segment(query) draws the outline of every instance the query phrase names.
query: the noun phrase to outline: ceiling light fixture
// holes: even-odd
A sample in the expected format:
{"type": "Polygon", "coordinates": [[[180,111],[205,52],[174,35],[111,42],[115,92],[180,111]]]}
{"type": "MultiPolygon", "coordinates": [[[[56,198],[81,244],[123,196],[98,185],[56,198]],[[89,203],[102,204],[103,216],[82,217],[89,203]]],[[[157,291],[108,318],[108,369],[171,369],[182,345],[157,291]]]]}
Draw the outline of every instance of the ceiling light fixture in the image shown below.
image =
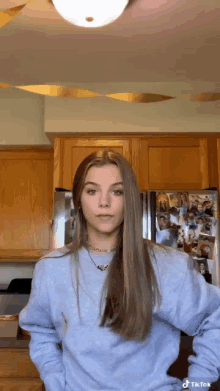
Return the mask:
{"type": "Polygon", "coordinates": [[[87,28],[101,27],[109,24],[116,20],[120,16],[131,1],[127,0],[63,0],[52,0],[55,7],[58,13],[66,20],[71,23],[81,27],[89,27],[87,28]]]}

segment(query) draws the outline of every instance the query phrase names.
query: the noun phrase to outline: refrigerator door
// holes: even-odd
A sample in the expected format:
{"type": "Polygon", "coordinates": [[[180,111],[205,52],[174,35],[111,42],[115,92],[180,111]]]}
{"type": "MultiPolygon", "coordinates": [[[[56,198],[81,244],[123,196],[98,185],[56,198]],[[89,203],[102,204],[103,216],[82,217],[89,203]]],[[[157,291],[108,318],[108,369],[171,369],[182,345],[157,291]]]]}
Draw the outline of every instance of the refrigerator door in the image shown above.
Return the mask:
{"type": "Polygon", "coordinates": [[[55,249],[60,248],[70,243],[72,239],[73,227],[72,228],[73,220],[73,215],[74,209],[72,199],[72,191],[56,191],[54,194],[54,209],[53,240],[53,248],[55,249]]]}
{"type": "Polygon", "coordinates": [[[142,219],[143,229],[143,238],[147,239],[148,237],[148,196],[147,192],[141,192],[140,194],[141,198],[142,212],[143,221],[142,219]]]}
{"type": "Polygon", "coordinates": [[[196,267],[204,276],[206,281],[220,287],[219,280],[219,216],[218,191],[208,190],[191,190],[187,191],[183,190],[150,190],[147,195],[148,203],[148,239],[152,240],[163,245],[173,247],[181,251],[188,253],[193,259],[196,267]]]}

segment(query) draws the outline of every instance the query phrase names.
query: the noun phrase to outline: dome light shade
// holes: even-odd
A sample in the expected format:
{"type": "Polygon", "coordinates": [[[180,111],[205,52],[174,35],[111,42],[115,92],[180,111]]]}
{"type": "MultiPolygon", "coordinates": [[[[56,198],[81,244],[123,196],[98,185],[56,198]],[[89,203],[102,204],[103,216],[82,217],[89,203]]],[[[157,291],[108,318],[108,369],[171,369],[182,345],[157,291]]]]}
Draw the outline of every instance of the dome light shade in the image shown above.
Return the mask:
{"type": "Polygon", "coordinates": [[[111,23],[119,17],[123,12],[128,3],[129,0],[52,0],[55,7],[58,13],[66,20],[71,23],[81,27],[93,28],[94,27],[101,27],[111,23]]]}

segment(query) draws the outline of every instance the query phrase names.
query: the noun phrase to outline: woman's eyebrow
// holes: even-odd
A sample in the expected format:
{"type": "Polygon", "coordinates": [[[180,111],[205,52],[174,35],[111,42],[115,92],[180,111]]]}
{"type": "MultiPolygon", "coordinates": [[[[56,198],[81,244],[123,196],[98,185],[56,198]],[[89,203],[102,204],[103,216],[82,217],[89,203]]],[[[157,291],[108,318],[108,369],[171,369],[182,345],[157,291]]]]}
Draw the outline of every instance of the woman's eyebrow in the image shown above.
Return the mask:
{"type": "MultiPolygon", "coordinates": [[[[90,182],[87,182],[83,185],[85,186],[89,184],[97,186],[101,186],[100,185],[94,182],[88,181],[90,182]]],[[[117,182],[112,184],[111,183],[110,187],[121,184],[122,185],[124,184],[121,182],[117,182]]]]}

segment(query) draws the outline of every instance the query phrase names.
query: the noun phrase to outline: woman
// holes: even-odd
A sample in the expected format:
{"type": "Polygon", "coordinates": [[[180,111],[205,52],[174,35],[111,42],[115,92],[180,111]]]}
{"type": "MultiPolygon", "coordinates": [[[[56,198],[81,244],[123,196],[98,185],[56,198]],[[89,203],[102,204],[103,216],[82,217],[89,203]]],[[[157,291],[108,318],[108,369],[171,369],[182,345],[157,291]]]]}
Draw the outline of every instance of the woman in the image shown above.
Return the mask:
{"type": "Polygon", "coordinates": [[[19,321],[20,327],[30,332],[31,338],[29,347],[31,359],[38,369],[47,391],[177,391],[185,389],[208,391],[210,383],[218,380],[220,360],[220,290],[213,286],[208,285],[201,274],[195,270],[193,261],[188,255],[142,239],[142,215],[140,193],[135,175],[129,162],[121,155],[110,149],[91,154],[79,165],[74,180],[72,193],[76,216],[74,236],[71,245],[51,253],[36,264],[32,284],[30,299],[26,307],[21,311],[19,321]],[[181,380],[167,375],[167,371],[179,355],[180,330],[194,337],[194,350],[197,356],[189,356],[190,367],[188,379],[181,380]],[[101,307],[104,301],[104,307],[101,315],[101,307]],[[99,217],[104,214],[112,217],[99,217]]]}

